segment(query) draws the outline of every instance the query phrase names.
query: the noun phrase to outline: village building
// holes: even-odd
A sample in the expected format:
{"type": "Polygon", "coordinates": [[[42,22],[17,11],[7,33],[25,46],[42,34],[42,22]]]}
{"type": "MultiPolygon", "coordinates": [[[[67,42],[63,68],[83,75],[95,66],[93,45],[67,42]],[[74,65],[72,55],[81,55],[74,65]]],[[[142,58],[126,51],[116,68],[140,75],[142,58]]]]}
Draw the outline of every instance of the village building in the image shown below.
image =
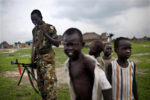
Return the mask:
{"type": "Polygon", "coordinates": [[[14,48],[15,48],[19,49],[21,44],[21,42],[15,42],[14,44],[14,48]]]}
{"type": "Polygon", "coordinates": [[[137,42],[149,41],[150,39],[150,37],[145,36],[141,38],[136,38],[135,36],[130,40],[137,42]]]}
{"type": "Polygon", "coordinates": [[[1,45],[0,48],[2,49],[6,49],[13,48],[13,46],[8,44],[8,42],[4,41],[0,44],[1,45]]]}
{"type": "Polygon", "coordinates": [[[85,46],[89,46],[90,43],[95,40],[100,40],[104,43],[108,42],[108,36],[107,32],[105,32],[100,35],[94,32],[88,32],[83,34],[83,39],[85,43],[85,46]]]}
{"type": "Polygon", "coordinates": [[[85,42],[85,46],[87,46],[92,42],[90,41],[96,40],[100,40],[100,35],[96,34],[98,33],[92,32],[86,32],[88,33],[84,33],[83,36],[83,41],[85,42]]]}

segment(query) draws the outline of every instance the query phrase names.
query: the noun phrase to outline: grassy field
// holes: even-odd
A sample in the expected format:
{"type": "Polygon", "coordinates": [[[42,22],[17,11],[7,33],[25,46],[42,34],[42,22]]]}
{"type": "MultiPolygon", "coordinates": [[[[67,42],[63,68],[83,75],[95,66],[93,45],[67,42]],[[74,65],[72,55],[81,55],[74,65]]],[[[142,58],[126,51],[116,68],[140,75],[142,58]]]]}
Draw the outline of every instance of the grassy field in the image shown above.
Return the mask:
{"type": "MultiPolygon", "coordinates": [[[[19,62],[29,63],[30,61],[30,59],[31,49],[21,49],[17,51],[12,53],[4,53],[0,52],[0,100],[40,100],[40,96],[35,93],[32,89],[28,88],[28,86],[24,85],[22,85],[18,87],[17,84],[18,80],[12,80],[9,78],[3,77],[3,74],[7,71],[11,71],[16,70],[16,66],[14,65],[10,65],[11,60],[15,61],[15,59],[19,59],[19,62]]],[[[141,42],[135,43],[137,42],[132,42],[132,55],[130,59],[134,61],[136,63],[137,67],[136,80],[137,80],[138,88],[139,100],[150,100],[150,41],[144,41],[146,42],[141,42]]],[[[67,58],[65,54],[63,52],[63,48],[54,48],[56,53],[56,67],[62,67],[64,62],[67,58]]],[[[58,100],[70,100],[68,88],[67,84],[62,84],[60,88],[58,90],[58,100]]],[[[88,48],[84,48],[82,51],[86,54],[88,53],[88,48]]],[[[113,53],[114,56],[117,56],[115,55],[117,54],[113,53]]]]}

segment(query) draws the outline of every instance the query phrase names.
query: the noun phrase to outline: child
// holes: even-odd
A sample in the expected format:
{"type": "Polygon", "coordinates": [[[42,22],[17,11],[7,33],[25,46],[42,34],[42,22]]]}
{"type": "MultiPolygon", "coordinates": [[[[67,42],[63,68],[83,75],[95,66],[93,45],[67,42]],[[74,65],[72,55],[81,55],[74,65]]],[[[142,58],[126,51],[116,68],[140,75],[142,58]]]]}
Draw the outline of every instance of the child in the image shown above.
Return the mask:
{"type": "Polygon", "coordinates": [[[101,67],[105,72],[105,66],[104,68],[105,64],[104,61],[100,55],[100,54],[103,50],[103,45],[102,41],[98,40],[94,40],[94,42],[93,40],[89,46],[89,54],[95,57],[100,64],[102,65],[101,67]]]}
{"type": "Polygon", "coordinates": [[[70,89],[71,100],[102,100],[102,95],[103,93],[104,100],[111,100],[111,86],[106,78],[104,71],[97,66],[100,66],[98,62],[93,57],[85,55],[81,52],[81,50],[83,47],[84,46],[82,34],[80,30],[75,28],[69,28],[69,29],[65,31],[63,35],[64,46],[64,50],[65,54],[70,58],[66,61],[65,65],[68,79],[69,90],[70,89]]]}
{"type": "MultiPolygon", "coordinates": [[[[104,51],[104,56],[102,57],[105,64],[105,71],[108,71],[107,70],[108,64],[115,59],[111,54],[112,54],[112,45],[110,43],[106,43],[104,46],[104,48],[103,53],[104,51]]],[[[108,72],[106,72],[106,73],[107,73],[108,72]]]]}
{"type": "Polygon", "coordinates": [[[135,97],[135,100],[138,100],[137,88],[136,83],[136,77],[135,75],[136,65],[132,62],[127,59],[131,56],[131,44],[128,38],[120,37],[114,41],[114,46],[116,54],[117,52],[118,59],[113,61],[108,65],[107,76],[107,77],[109,81],[112,85],[113,99],[114,100],[133,100],[135,97]]]}

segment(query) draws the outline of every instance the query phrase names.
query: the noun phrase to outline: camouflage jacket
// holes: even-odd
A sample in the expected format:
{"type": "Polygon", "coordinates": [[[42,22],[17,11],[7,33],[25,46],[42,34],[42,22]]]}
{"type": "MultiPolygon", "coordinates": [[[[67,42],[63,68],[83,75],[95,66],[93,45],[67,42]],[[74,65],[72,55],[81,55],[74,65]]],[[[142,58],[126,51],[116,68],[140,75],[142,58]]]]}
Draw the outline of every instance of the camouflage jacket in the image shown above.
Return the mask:
{"type": "Polygon", "coordinates": [[[52,50],[52,45],[48,39],[43,35],[46,34],[47,34],[51,37],[55,39],[56,37],[57,39],[57,34],[56,34],[57,32],[54,26],[48,24],[47,25],[44,21],[43,24],[38,26],[35,26],[32,32],[33,36],[33,41],[32,52],[32,56],[33,54],[35,58],[36,57],[43,51],[45,53],[54,53],[53,48],[52,50]]]}

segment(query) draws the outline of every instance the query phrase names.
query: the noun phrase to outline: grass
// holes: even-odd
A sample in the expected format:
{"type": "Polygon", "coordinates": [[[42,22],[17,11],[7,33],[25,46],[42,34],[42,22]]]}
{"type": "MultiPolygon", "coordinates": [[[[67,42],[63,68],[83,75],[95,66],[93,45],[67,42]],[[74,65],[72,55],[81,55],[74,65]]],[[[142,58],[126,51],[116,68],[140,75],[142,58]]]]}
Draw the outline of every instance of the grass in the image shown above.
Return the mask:
{"type": "Polygon", "coordinates": [[[58,95],[57,93],[58,97],[58,100],[70,100],[69,92],[68,85],[66,84],[61,84],[61,88],[58,89],[58,95]]]}
{"type": "MultiPolygon", "coordinates": [[[[140,73],[137,73],[137,77],[136,78],[138,86],[139,100],[149,100],[150,98],[150,66],[149,68],[150,62],[145,61],[141,61],[143,62],[137,63],[137,68],[139,68],[139,70],[143,73],[138,74],[140,73]],[[145,71],[142,71],[143,70],[145,71]]],[[[144,56],[141,56],[141,58],[144,58],[144,56]]]]}
{"type": "MultiPolygon", "coordinates": [[[[10,63],[11,61],[15,61],[15,59],[19,59],[19,62],[30,63],[30,59],[31,49],[21,49],[13,53],[4,53],[0,52],[0,93],[0,100],[40,100],[41,97],[34,92],[35,91],[29,88],[25,85],[17,86],[17,81],[19,80],[11,80],[8,78],[3,77],[3,73],[7,71],[11,71],[16,69],[17,66],[15,65],[11,65],[10,63]]],[[[137,70],[136,77],[138,88],[139,100],[149,100],[150,98],[150,41],[145,41],[143,42],[132,42],[132,53],[131,60],[135,61],[136,62],[137,70]],[[142,55],[139,54],[144,54],[142,55]]],[[[67,58],[63,51],[63,48],[54,48],[56,55],[56,67],[64,66],[63,65],[64,62],[67,58]]],[[[70,100],[68,85],[66,84],[62,84],[60,89],[59,87],[58,90],[58,100],[70,100]]],[[[88,54],[89,49],[87,47],[82,49],[83,53],[88,54]]],[[[116,58],[116,55],[113,51],[113,54],[116,58]]]]}
{"type": "Polygon", "coordinates": [[[35,93],[32,89],[28,89],[27,86],[23,85],[19,86],[18,88],[17,83],[17,81],[16,80],[12,81],[10,79],[6,78],[0,77],[0,85],[1,83],[0,88],[0,95],[1,93],[0,98],[0,100],[39,100],[39,98],[42,98],[40,96],[35,93]]]}
{"type": "Polygon", "coordinates": [[[141,53],[150,52],[150,41],[146,41],[142,42],[132,42],[132,47],[133,45],[132,50],[133,55],[134,54],[141,53]]]}

